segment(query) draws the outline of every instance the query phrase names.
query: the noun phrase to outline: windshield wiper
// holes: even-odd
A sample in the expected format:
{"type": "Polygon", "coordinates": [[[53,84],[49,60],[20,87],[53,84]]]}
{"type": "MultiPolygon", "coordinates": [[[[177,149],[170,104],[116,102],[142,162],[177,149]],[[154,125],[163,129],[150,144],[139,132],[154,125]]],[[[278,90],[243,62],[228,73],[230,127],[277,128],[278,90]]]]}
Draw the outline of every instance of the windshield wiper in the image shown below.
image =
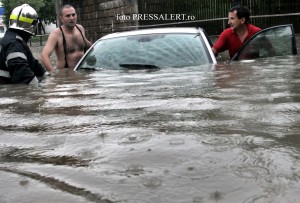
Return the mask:
{"type": "Polygon", "coordinates": [[[103,68],[95,67],[81,67],[77,69],[80,70],[89,70],[96,71],[103,70],[103,68]]]}
{"type": "Polygon", "coordinates": [[[160,69],[160,67],[154,65],[146,64],[119,64],[119,66],[130,70],[136,70],[151,69],[160,69]]]}

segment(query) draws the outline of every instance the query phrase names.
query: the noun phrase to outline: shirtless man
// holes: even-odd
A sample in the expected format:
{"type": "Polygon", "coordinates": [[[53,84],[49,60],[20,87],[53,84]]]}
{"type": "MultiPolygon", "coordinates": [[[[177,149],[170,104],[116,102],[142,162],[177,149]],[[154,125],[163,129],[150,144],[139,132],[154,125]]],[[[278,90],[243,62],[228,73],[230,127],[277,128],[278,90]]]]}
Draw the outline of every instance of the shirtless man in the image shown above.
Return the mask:
{"type": "Polygon", "coordinates": [[[86,37],[84,28],[80,25],[76,24],[77,20],[77,15],[75,10],[71,5],[66,5],[61,8],[60,15],[60,19],[62,23],[62,26],[52,31],[49,36],[45,46],[41,54],[41,59],[44,66],[48,72],[54,71],[54,67],[52,65],[50,57],[55,49],[56,59],[57,57],[56,64],[56,68],[60,69],[65,68],[74,68],[85,52],[92,44],[86,37]]]}

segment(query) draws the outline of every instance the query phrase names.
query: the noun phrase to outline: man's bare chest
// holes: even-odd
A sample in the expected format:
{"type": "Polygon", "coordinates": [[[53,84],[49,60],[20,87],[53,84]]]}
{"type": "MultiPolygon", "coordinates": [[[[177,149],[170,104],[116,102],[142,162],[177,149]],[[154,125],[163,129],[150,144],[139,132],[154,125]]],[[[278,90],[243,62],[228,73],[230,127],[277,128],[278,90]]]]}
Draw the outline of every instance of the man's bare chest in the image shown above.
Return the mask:
{"type": "Polygon", "coordinates": [[[84,51],[85,45],[85,44],[81,36],[75,35],[71,35],[73,36],[66,36],[66,47],[67,53],[73,53],[79,51],[84,51]]]}
{"type": "Polygon", "coordinates": [[[63,51],[67,54],[84,51],[86,47],[86,44],[84,40],[84,36],[82,34],[79,30],[79,27],[78,30],[74,30],[73,32],[69,33],[63,32],[61,29],[62,33],[62,39],[60,44],[62,45],[63,51]]]}

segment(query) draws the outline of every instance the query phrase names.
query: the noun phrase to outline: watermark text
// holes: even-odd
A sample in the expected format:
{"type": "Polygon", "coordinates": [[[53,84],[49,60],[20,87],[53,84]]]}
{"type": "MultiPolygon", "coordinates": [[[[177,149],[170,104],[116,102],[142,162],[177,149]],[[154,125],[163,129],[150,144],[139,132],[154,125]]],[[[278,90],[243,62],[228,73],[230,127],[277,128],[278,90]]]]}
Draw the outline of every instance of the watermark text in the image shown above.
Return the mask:
{"type": "Polygon", "coordinates": [[[117,14],[116,17],[117,20],[125,21],[129,20],[148,21],[166,21],[164,20],[173,21],[188,21],[195,20],[195,16],[191,15],[183,14],[133,14],[129,15],[117,14]]]}

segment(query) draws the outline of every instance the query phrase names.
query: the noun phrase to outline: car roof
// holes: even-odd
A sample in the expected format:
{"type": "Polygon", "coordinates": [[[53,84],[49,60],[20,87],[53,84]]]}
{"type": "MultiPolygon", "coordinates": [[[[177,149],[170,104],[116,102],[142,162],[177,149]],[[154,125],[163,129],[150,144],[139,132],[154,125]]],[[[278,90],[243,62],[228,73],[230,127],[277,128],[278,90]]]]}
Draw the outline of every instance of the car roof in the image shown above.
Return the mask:
{"type": "Polygon", "coordinates": [[[195,34],[199,33],[199,29],[190,27],[177,27],[175,28],[159,28],[145,29],[135,30],[129,31],[119,32],[108,34],[101,38],[103,41],[103,39],[107,39],[119,37],[128,36],[140,35],[149,34],[160,34],[175,33],[173,34],[180,33],[195,34]]]}

